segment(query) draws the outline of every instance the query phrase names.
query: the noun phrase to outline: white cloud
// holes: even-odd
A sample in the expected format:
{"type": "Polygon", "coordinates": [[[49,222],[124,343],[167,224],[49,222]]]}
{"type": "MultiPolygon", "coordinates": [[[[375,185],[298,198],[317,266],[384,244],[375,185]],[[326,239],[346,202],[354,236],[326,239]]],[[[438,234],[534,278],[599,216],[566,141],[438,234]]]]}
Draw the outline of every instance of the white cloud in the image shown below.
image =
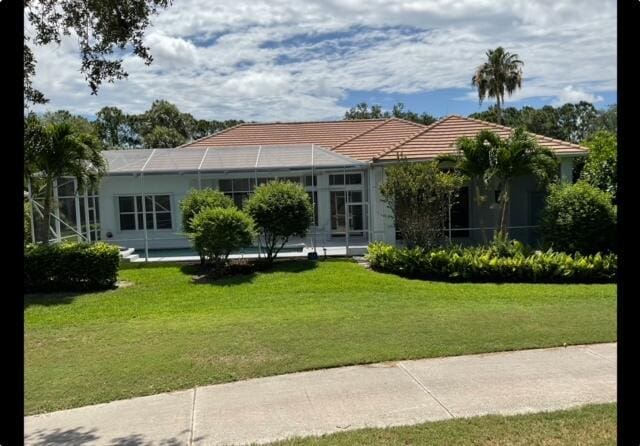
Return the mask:
{"type": "Polygon", "coordinates": [[[594,103],[603,101],[603,97],[594,95],[583,90],[578,89],[574,89],[573,85],[569,85],[562,89],[562,90],[554,100],[552,104],[557,106],[558,105],[562,105],[566,103],[577,103],[583,101],[594,103]]]}
{"type": "Polygon", "coordinates": [[[131,54],[124,60],[129,79],[102,86],[97,96],[91,96],[81,73],[76,40],[72,37],[64,38],[61,46],[35,47],[38,75],[33,83],[51,99],[51,104],[38,109],[66,108],[75,112],[93,114],[103,106],[114,105],[133,113],[146,110],[154,99],[163,98],[176,103],[180,109],[202,118],[219,119],[291,120],[341,118],[345,107],[338,105],[349,90],[378,91],[384,94],[416,93],[450,88],[469,89],[463,100],[478,102],[476,93],[470,90],[470,77],[475,67],[484,61],[486,50],[500,45],[520,55],[525,62],[523,87],[510,100],[538,97],[554,97],[557,101],[586,99],[603,100],[595,92],[616,91],[616,5],[614,1],[584,0],[579,7],[571,1],[415,0],[329,0],[288,1],[282,0],[221,0],[212,5],[208,0],[181,0],[155,17],[145,39],[154,57],[153,65],[147,66],[131,54]]]}

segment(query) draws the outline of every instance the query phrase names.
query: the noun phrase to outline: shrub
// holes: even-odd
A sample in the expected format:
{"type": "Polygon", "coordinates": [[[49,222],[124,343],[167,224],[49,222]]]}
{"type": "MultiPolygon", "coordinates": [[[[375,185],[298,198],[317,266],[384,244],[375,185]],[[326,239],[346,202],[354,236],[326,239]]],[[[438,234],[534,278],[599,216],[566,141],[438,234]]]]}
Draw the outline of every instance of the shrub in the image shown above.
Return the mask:
{"type": "Polygon", "coordinates": [[[604,191],[611,193],[614,201],[617,193],[617,137],[615,133],[607,131],[599,131],[588,139],[582,142],[583,146],[589,147],[589,154],[580,175],[580,179],[604,191]]]}
{"type": "Polygon", "coordinates": [[[491,247],[469,247],[465,248],[458,246],[436,249],[429,251],[419,247],[413,248],[397,248],[381,242],[376,242],[369,245],[366,257],[373,269],[392,273],[407,277],[427,279],[475,282],[537,282],[560,283],[602,283],[615,281],[617,267],[617,256],[613,254],[598,254],[587,256],[566,254],[549,250],[545,252],[539,251],[529,254],[516,248],[507,256],[501,256],[491,247]]]}
{"type": "Polygon", "coordinates": [[[444,230],[450,204],[455,204],[458,189],[463,186],[463,177],[457,173],[445,172],[439,168],[439,163],[431,161],[427,162],[410,162],[405,159],[385,169],[385,179],[380,188],[380,192],[385,202],[389,204],[393,212],[396,226],[409,246],[415,245],[425,247],[434,246],[444,238],[444,230]]]}
{"type": "Polygon", "coordinates": [[[313,207],[308,195],[302,186],[288,181],[277,181],[264,184],[256,188],[254,194],[248,198],[245,204],[246,211],[254,220],[263,240],[268,263],[272,262],[291,236],[304,237],[312,221],[313,215],[313,207]]]}
{"type": "Polygon", "coordinates": [[[37,245],[30,244],[25,248],[24,265],[24,282],[25,292],[82,291],[100,290],[112,287],[116,283],[120,260],[119,247],[100,242],[92,244],[84,243],[68,243],[45,245],[41,244],[37,245]]]}
{"type": "Polygon", "coordinates": [[[604,252],[614,249],[616,224],[616,211],[610,194],[590,185],[583,181],[573,184],[562,184],[552,186],[546,200],[545,206],[541,214],[540,230],[544,245],[555,250],[573,253],[591,254],[597,252],[604,252]]]}
{"type": "Polygon", "coordinates": [[[254,236],[253,223],[250,217],[243,212],[234,208],[224,208],[218,207],[204,209],[196,214],[191,221],[192,231],[189,236],[193,239],[195,248],[204,255],[206,261],[214,265],[216,270],[222,269],[230,253],[245,246],[250,245],[254,236]]]}
{"type": "Polygon", "coordinates": [[[192,233],[191,220],[197,213],[206,208],[231,208],[235,207],[233,200],[219,191],[207,188],[202,190],[194,189],[190,190],[188,194],[180,201],[180,207],[182,215],[182,223],[183,231],[187,233],[192,233]]]}

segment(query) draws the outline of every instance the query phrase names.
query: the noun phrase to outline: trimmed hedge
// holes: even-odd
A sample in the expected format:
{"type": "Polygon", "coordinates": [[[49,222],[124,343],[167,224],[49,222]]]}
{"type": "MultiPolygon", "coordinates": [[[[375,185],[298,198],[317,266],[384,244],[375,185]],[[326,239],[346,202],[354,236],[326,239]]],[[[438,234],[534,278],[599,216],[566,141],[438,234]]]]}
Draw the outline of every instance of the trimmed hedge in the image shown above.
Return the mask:
{"type": "Polygon", "coordinates": [[[116,283],[120,261],[119,247],[101,242],[92,244],[82,243],[67,243],[44,245],[29,245],[25,248],[24,265],[24,284],[25,292],[83,291],[99,290],[113,287],[116,283]]]}
{"type": "Polygon", "coordinates": [[[599,254],[584,256],[579,254],[571,255],[565,253],[549,251],[528,253],[526,249],[517,247],[506,255],[502,255],[493,247],[461,247],[441,248],[428,251],[421,248],[397,248],[381,242],[376,242],[369,245],[366,257],[373,269],[413,278],[469,282],[485,282],[602,283],[615,282],[617,267],[617,256],[613,254],[599,254]]]}

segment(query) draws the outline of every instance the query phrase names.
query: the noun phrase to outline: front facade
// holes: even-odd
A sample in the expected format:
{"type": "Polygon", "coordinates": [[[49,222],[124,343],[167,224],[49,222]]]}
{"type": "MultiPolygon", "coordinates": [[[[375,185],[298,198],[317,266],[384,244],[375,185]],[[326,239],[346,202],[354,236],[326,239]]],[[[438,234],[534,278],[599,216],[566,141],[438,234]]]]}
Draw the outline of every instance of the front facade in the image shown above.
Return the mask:
{"type": "MultiPolygon", "coordinates": [[[[102,180],[98,193],[99,225],[98,238],[129,248],[168,249],[190,247],[189,241],[182,232],[179,202],[191,189],[208,187],[221,190],[239,205],[258,185],[275,178],[288,179],[302,184],[314,204],[314,224],[305,240],[290,240],[291,244],[308,246],[365,245],[371,241],[398,242],[391,209],[382,201],[378,188],[384,178],[386,167],[402,157],[412,161],[430,160],[442,154],[455,153],[454,142],[461,136],[473,136],[482,129],[492,130],[503,138],[509,136],[513,129],[469,118],[450,116],[428,126],[397,119],[258,124],[242,124],[174,149],[105,151],[109,167],[107,176],[102,180]]],[[[510,234],[529,243],[536,241],[535,227],[544,197],[533,178],[521,177],[514,182],[510,210],[510,234]]],[[[487,227],[494,227],[497,219],[497,203],[490,204],[481,216],[474,205],[472,184],[461,190],[459,202],[453,207],[449,225],[445,230],[452,241],[470,243],[481,240],[480,221],[487,227]]],[[[570,143],[536,135],[539,144],[553,150],[561,161],[561,179],[571,181],[574,160],[587,154],[587,149],[570,143]]]]}

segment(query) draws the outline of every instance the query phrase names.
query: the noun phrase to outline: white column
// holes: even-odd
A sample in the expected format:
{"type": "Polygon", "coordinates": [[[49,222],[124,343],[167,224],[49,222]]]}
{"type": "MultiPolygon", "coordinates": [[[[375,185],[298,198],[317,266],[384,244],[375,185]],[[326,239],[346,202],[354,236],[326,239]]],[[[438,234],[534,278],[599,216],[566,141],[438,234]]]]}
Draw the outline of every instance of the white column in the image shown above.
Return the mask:
{"type": "Polygon", "coordinates": [[[80,197],[79,193],[78,182],[76,178],[74,178],[74,200],[76,219],[76,229],[78,234],[78,241],[82,243],[82,235],[81,237],[82,231],[81,221],[80,208],[80,197]]]}

